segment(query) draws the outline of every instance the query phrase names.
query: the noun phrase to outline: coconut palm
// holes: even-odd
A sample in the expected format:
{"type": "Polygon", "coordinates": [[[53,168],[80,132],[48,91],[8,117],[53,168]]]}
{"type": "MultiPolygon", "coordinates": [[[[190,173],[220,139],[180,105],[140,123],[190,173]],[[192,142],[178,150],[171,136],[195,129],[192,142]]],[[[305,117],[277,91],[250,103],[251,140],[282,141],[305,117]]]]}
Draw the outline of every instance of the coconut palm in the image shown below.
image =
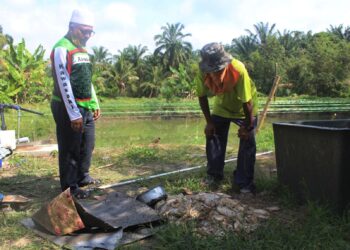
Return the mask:
{"type": "Polygon", "coordinates": [[[192,35],[189,33],[185,34],[182,32],[185,27],[182,23],[171,24],[167,23],[166,26],[162,26],[161,28],[163,32],[153,37],[155,41],[157,47],[154,52],[154,56],[160,56],[164,65],[167,70],[170,70],[170,67],[178,67],[180,63],[184,63],[191,55],[192,51],[192,47],[191,43],[184,41],[184,37],[185,38],[192,35]]]}
{"type": "Polygon", "coordinates": [[[334,35],[341,39],[346,39],[344,40],[350,41],[350,26],[345,27],[342,25],[334,26],[330,25],[330,28],[326,31],[334,35]]]}
{"type": "Polygon", "coordinates": [[[111,58],[111,55],[105,47],[101,46],[100,47],[94,46],[93,48],[92,46],[93,54],[92,56],[91,54],[92,63],[105,63],[110,62],[111,58]]]}
{"type": "Polygon", "coordinates": [[[152,66],[151,69],[149,80],[142,83],[141,83],[140,87],[143,93],[143,95],[147,95],[150,98],[158,95],[161,87],[161,85],[164,80],[163,72],[162,71],[161,67],[157,66],[152,66]]]}
{"type": "Polygon", "coordinates": [[[144,62],[143,58],[148,49],[147,50],[147,46],[143,46],[141,45],[135,46],[129,45],[128,47],[123,49],[122,53],[124,58],[132,64],[141,80],[142,82],[145,78],[145,76],[146,66],[144,62]]]}
{"type": "Polygon", "coordinates": [[[102,71],[102,75],[106,80],[106,84],[113,89],[118,88],[121,93],[126,89],[131,95],[135,95],[138,90],[136,83],[138,81],[138,77],[135,69],[131,63],[126,59],[123,53],[120,54],[114,57],[116,61],[115,63],[111,65],[109,64],[108,68],[103,72],[102,71]]]}
{"type": "Polygon", "coordinates": [[[231,51],[236,54],[244,61],[248,60],[251,53],[257,49],[257,45],[254,38],[250,36],[242,36],[240,37],[232,40],[232,47],[231,51]]]}
{"type": "Polygon", "coordinates": [[[284,30],[283,33],[279,31],[277,33],[278,40],[280,43],[284,48],[287,55],[291,55],[291,53],[295,50],[299,48],[300,40],[300,33],[294,31],[284,30]]]}
{"type": "Polygon", "coordinates": [[[2,50],[8,45],[13,43],[13,39],[10,35],[6,34],[3,34],[3,29],[1,25],[0,26],[0,50],[2,50]]]}
{"type": "Polygon", "coordinates": [[[268,22],[266,23],[261,22],[254,25],[254,30],[255,32],[250,31],[249,29],[246,29],[250,36],[252,36],[259,45],[265,45],[269,36],[275,36],[276,34],[276,32],[274,30],[276,25],[274,23],[270,28],[270,26],[268,22]]]}
{"type": "Polygon", "coordinates": [[[3,30],[1,24],[0,26],[0,49],[4,49],[3,48],[7,43],[7,41],[5,35],[3,34],[3,30]]]}
{"type": "Polygon", "coordinates": [[[125,58],[133,64],[136,69],[140,64],[142,58],[147,51],[148,50],[147,46],[141,46],[143,45],[134,46],[130,45],[122,51],[125,54],[125,58]]]}

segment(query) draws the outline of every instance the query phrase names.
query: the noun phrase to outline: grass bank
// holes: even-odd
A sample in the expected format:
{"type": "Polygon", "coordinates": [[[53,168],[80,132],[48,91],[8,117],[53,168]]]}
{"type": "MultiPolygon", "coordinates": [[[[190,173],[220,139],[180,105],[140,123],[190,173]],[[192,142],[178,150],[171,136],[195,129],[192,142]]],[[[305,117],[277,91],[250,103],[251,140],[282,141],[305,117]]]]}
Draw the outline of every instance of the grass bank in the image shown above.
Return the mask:
{"type": "MultiPolygon", "coordinates": [[[[195,221],[179,225],[169,223],[151,239],[123,247],[123,249],[284,249],[350,249],[350,224],[348,216],[340,217],[333,214],[325,207],[310,203],[300,206],[289,192],[278,184],[274,170],[275,166],[273,154],[271,157],[258,159],[256,167],[257,196],[248,202],[257,203],[270,202],[277,203],[281,210],[258,228],[255,232],[248,234],[238,234],[228,233],[221,238],[197,236],[193,230],[195,221]]],[[[203,132],[204,122],[202,118],[187,117],[179,119],[159,117],[143,119],[112,117],[102,117],[97,126],[97,138],[91,171],[93,176],[99,178],[106,184],[194,166],[205,166],[205,153],[203,132]],[[153,140],[160,138],[157,143],[153,140]]],[[[14,155],[8,160],[9,166],[0,170],[0,192],[7,194],[20,194],[32,199],[31,206],[21,210],[14,210],[0,213],[0,249],[61,249],[52,243],[38,237],[19,224],[22,219],[29,217],[45,203],[60,193],[56,153],[43,158],[14,155]]],[[[33,140],[55,140],[54,126],[48,103],[37,105],[29,105],[25,107],[46,113],[44,117],[37,116],[22,112],[21,123],[21,136],[28,136],[33,140]]],[[[173,175],[151,181],[138,183],[138,187],[150,187],[161,183],[169,194],[178,194],[186,187],[194,192],[211,191],[201,185],[201,180],[205,173],[205,167],[197,171],[173,175]]],[[[163,103],[162,100],[120,98],[116,100],[105,100],[101,103],[102,109],[110,107],[135,106],[138,110],[155,102],[163,103]]],[[[258,150],[260,152],[274,149],[273,134],[269,120],[257,136],[258,150]]],[[[231,194],[231,176],[236,164],[231,162],[225,166],[225,180],[218,191],[231,194]]],[[[236,128],[232,126],[227,154],[229,158],[237,154],[237,145],[236,128]]],[[[16,112],[10,110],[5,114],[9,129],[16,129],[16,112]]],[[[198,105],[195,100],[180,101],[189,105],[198,105]]]]}
{"type": "MultiPolygon", "coordinates": [[[[220,238],[212,237],[201,237],[194,233],[195,221],[176,225],[172,223],[167,224],[150,239],[121,247],[121,249],[350,249],[350,222],[348,216],[340,217],[333,214],[326,207],[317,205],[311,202],[305,205],[299,205],[295,200],[292,194],[278,184],[274,170],[275,165],[273,157],[258,158],[256,166],[256,181],[258,194],[250,200],[246,201],[258,207],[260,203],[267,204],[277,204],[281,210],[272,216],[255,231],[251,233],[235,233],[229,232],[220,238]]],[[[11,168],[1,170],[0,185],[0,190],[5,193],[20,194],[33,199],[31,206],[23,210],[2,212],[0,216],[0,249],[61,249],[52,243],[40,238],[20,225],[20,220],[29,217],[45,203],[53,198],[60,192],[56,155],[44,158],[26,157],[15,156],[10,159],[11,168]]],[[[173,171],[180,168],[205,164],[203,147],[168,147],[159,145],[145,146],[140,145],[128,148],[113,150],[97,149],[93,162],[92,175],[101,179],[105,183],[111,183],[141,176],[146,176],[162,172],[173,171]]],[[[145,187],[151,187],[159,184],[163,185],[168,194],[179,194],[185,188],[194,192],[203,192],[211,190],[201,185],[201,180],[205,175],[205,167],[196,171],[172,175],[157,179],[141,182],[132,188],[124,185],[123,190],[130,195],[135,195],[134,189],[145,187]]],[[[225,179],[218,192],[231,194],[231,178],[235,163],[230,161],[225,168],[225,179]]]]}

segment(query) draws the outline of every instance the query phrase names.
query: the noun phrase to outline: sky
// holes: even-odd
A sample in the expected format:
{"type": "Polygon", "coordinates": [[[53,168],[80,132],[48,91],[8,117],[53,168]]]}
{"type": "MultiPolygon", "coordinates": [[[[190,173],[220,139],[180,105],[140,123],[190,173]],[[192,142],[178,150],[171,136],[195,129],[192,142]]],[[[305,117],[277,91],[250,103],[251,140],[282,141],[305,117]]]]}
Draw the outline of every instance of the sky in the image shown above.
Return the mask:
{"type": "Polygon", "coordinates": [[[111,54],[117,54],[129,45],[137,45],[147,46],[149,54],[156,48],[154,36],[162,33],[161,27],[170,24],[180,23],[184,25],[183,33],[188,33],[192,35],[184,40],[192,44],[194,49],[199,49],[209,42],[219,42],[225,44],[231,44],[232,39],[247,34],[247,29],[254,31],[254,25],[260,22],[272,24],[276,24],[276,29],[282,32],[286,30],[293,31],[293,30],[316,33],[329,29],[330,25],[337,26],[341,24],[345,26],[350,26],[350,0],[344,0],[242,0],[143,0],[60,0],[0,0],[0,24],[3,29],[3,33],[11,35],[17,44],[24,37],[28,49],[32,52],[41,44],[45,48],[47,57],[54,43],[66,34],[72,11],[77,8],[84,8],[89,10],[93,13],[95,20],[94,29],[96,33],[88,42],[87,46],[90,50],[94,46],[104,46],[111,54]]]}

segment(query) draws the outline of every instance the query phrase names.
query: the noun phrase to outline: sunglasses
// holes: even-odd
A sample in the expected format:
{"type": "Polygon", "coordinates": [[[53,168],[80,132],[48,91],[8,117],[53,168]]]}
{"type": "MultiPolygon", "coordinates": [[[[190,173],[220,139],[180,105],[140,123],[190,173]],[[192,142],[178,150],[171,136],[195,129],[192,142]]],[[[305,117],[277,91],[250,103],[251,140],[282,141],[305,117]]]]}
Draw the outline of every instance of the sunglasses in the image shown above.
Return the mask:
{"type": "Polygon", "coordinates": [[[93,36],[95,33],[93,30],[85,29],[87,30],[81,29],[79,29],[82,34],[85,35],[93,36]]]}

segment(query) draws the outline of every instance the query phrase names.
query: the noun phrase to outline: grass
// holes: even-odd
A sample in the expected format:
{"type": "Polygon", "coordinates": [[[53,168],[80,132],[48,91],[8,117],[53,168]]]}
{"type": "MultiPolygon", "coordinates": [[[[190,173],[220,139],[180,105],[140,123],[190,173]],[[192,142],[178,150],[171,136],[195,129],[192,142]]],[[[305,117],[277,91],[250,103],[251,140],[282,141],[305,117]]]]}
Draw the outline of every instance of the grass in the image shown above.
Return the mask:
{"type": "MultiPolygon", "coordinates": [[[[157,247],[154,249],[172,249],[176,250],[185,249],[215,249],[219,250],[226,249],[349,249],[349,242],[343,239],[348,237],[349,229],[343,220],[331,217],[325,212],[319,215],[317,212],[312,211],[311,216],[302,221],[282,221],[278,219],[273,219],[269,221],[264,225],[259,228],[253,233],[249,235],[241,234],[227,234],[222,238],[208,237],[204,239],[193,233],[193,226],[191,223],[180,225],[170,224],[167,228],[156,235],[157,247]],[[321,221],[320,223],[315,221],[316,219],[321,221]]],[[[140,245],[125,248],[128,249],[144,249],[140,245]]]]}
{"type": "MultiPolygon", "coordinates": [[[[278,202],[282,212],[269,220],[256,231],[250,234],[228,234],[221,238],[208,237],[203,239],[193,232],[194,222],[179,225],[168,224],[149,240],[122,247],[122,249],[156,249],[350,249],[350,225],[348,217],[335,216],[326,208],[310,202],[303,206],[299,205],[287,189],[279,185],[275,175],[272,171],[275,167],[274,156],[257,160],[256,182],[259,193],[265,193],[264,202],[278,202]]],[[[204,122],[202,118],[166,119],[162,118],[142,119],[124,119],[109,117],[104,117],[97,123],[96,138],[97,138],[91,171],[93,176],[99,178],[106,184],[176,170],[181,168],[206,165],[203,130],[204,122]],[[157,144],[153,142],[155,138],[161,138],[157,144]]],[[[6,194],[20,194],[32,199],[31,206],[21,211],[14,210],[0,213],[0,249],[61,249],[53,244],[35,235],[20,224],[21,219],[29,217],[39,209],[45,202],[49,201],[60,192],[56,154],[44,158],[13,156],[9,159],[10,168],[0,170],[0,192],[6,194]]],[[[186,187],[194,192],[211,191],[201,186],[201,180],[205,175],[205,166],[196,171],[177,174],[138,183],[138,186],[150,187],[161,183],[169,194],[178,194],[186,187]]],[[[55,139],[54,127],[48,104],[27,107],[36,110],[40,110],[48,115],[44,118],[23,113],[22,121],[21,136],[29,136],[32,140],[55,139]]],[[[271,121],[268,120],[257,136],[258,152],[274,150],[274,145],[271,121]]],[[[236,134],[236,127],[232,125],[229,138],[227,154],[228,159],[237,153],[238,141],[236,134]]],[[[225,166],[225,180],[219,191],[229,193],[231,188],[231,178],[235,163],[230,162],[225,166]]],[[[118,104],[154,105],[148,100],[130,100],[126,98],[115,101],[105,100],[102,105],[112,106],[118,104]]],[[[16,117],[9,112],[5,114],[9,129],[16,129],[16,117]]],[[[160,100],[151,100],[156,103],[160,100]]]]}
{"type": "MultiPolygon", "coordinates": [[[[221,238],[211,237],[201,237],[194,233],[195,222],[191,221],[185,224],[177,224],[173,223],[169,224],[155,235],[153,249],[165,250],[196,249],[277,249],[350,249],[350,223],[348,215],[341,217],[334,214],[326,207],[310,202],[302,206],[296,202],[293,196],[285,187],[281,187],[275,178],[269,178],[258,168],[259,172],[257,182],[258,192],[267,192],[270,194],[265,198],[277,202],[283,211],[270,219],[251,234],[242,233],[238,234],[228,233],[221,238]]],[[[185,187],[195,191],[208,191],[203,189],[199,184],[200,177],[205,173],[198,172],[184,178],[179,177],[166,179],[166,190],[175,193],[179,193],[185,187]]],[[[149,245],[145,246],[143,242],[139,242],[129,246],[122,247],[119,249],[149,249],[149,245]]],[[[226,177],[232,172],[233,164],[225,170],[226,178],[225,183],[230,184],[230,178],[226,177]]],[[[224,185],[221,191],[227,192],[228,185],[224,185]]]]}
{"type": "MultiPolygon", "coordinates": [[[[310,202],[304,206],[300,206],[289,192],[278,184],[276,177],[270,170],[270,165],[274,163],[273,159],[267,157],[257,160],[256,173],[256,182],[259,193],[266,192],[265,202],[278,202],[282,212],[273,217],[251,234],[235,234],[229,233],[222,238],[208,237],[200,237],[193,232],[194,222],[178,225],[170,223],[148,241],[144,241],[121,247],[121,249],[149,249],[151,245],[153,249],[350,249],[350,223],[347,217],[337,217],[326,208],[310,202]]],[[[13,156],[10,161],[12,168],[1,171],[0,190],[5,193],[14,193],[23,195],[33,200],[32,205],[24,211],[14,211],[0,213],[0,249],[60,249],[53,244],[36,236],[19,224],[21,220],[30,216],[41,207],[43,203],[50,200],[59,193],[59,184],[55,157],[42,158],[13,156]]],[[[102,179],[106,184],[143,175],[150,175],[158,172],[161,165],[163,171],[171,171],[180,167],[204,164],[203,156],[195,159],[185,152],[193,151],[200,155],[204,153],[204,149],[199,147],[177,148],[170,148],[159,145],[149,147],[143,146],[136,147],[132,146],[123,150],[111,150],[97,149],[93,162],[92,175],[102,179]],[[142,164],[137,159],[143,159],[142,164]]],[[[144,186],[149,187],[162,184],[169,194],[178,194],[185,188],[197,192],[210,190],[202,187],[200,183],[205,174],[205,167],[195,171],[172,175],[139,183],[138,186],[144,186]]],[[[231,175],[236,163],[232,162],[225,166],[225,180],[219,191],[229,192],[231,187],[231,175]]]]}
{"type": "MultiPolygon", "coordinates": [[[[280,186],[275,178],[269,178],[259,169],[257,184],[259,192],[267,192],[270,194],[265,198],[278,202],[283,211],[270,219],[251,234],[247,234],[243,233],[239,234],[228,233],[222,238],[210,237],[201,237],[194,233],[195,222],[194,221],[183,224],[176,224],[172,223],[168,224],[160,231],[155,236],[153,241],[152,249],[176,250],[187,249],[269,249],[350,249],[350,222],[348,216],[340,217],[335,215],[326,207],[310,202],[302,206],[300,206],[286,188],[280,186]]],[[[185,187],[195,191],[208,191],[203,189],[199,184],[200,177],[205,174],[202,172],[197,172],[185,177],[167,178],[165,182],[166,190],[172,193],[179,193],[185,187]]],[[[149,249],[149,246],[143,242],[139,242],[129,246],[120,247],[120,249],[149,249]]],[[[226,178],[225,183],[230,185],[230,180],[229,176],[233,167],[233,163],[225,170],[226,178]]],[[[226,192],[229,185],[224,185],[221,189],[226,192]]]]}

